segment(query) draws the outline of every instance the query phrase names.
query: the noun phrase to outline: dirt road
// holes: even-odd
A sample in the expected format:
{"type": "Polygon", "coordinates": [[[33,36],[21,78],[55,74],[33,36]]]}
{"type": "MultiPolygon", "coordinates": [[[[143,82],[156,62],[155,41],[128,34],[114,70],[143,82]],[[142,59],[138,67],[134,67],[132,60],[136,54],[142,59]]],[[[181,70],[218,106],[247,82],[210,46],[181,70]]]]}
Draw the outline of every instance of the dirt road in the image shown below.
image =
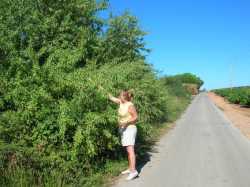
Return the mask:
{"type": "Polygon", "coordinates": [[[125,181],[125,177],[121,177],[114,186],[117,187],[250,187],[250,142],[246,137],[242,135],[240,131],[232,125],[230,121],[226,119],[224,115],[208,97],[206,93],[200,93],[193,101],[183,116],[177,122],[176,127],[163,137],[156,146],[155,150],[150,158],[150,161],[145,164],[142,169],[139,177],[132,181],[125,181]]]}
{"type": "Polygon", "coordinates": [[[224,98],[219,96],[212,92],[209,92],[208,95],[211,100],[221,109],[228,119],[232,122],[235,127],[239,128],[243,135],[244,134],[250,141],[250,108],[243,107],[240,105],[230,103],[224,98]]]}

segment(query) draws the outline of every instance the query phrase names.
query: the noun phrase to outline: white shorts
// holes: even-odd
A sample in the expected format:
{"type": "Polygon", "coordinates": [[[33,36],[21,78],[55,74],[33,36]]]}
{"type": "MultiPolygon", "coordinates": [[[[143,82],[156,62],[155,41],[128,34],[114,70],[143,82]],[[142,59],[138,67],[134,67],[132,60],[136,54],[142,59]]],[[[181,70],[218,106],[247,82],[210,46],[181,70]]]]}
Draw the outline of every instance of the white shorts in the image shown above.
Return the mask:
{"type": "Polygon", "coordinates": [[[127,146],[136,144],[135,143],[136,136],[137,132],[137,128],[136,125],[130,125],[122,131],[121,136],[121,140],[122,146],[127,146]]]}

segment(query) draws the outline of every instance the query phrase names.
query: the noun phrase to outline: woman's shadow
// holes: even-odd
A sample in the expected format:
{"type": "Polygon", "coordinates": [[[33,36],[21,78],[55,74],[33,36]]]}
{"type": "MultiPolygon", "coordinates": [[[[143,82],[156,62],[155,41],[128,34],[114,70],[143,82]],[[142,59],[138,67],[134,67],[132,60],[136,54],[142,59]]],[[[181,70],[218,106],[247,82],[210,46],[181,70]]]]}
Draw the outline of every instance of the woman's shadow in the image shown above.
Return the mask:
{"type": "Polygon", "coordinates": [[[141,146],[143,145],[137,145],[136,147],[138,151],[139,154],[137,154],[137,164],[136,168],[139,174],[140,174],[142,170],[147,163],[151,161],[152,154],[154,153],[158,153],[158,152],[155,147],[156,143],[157,142],[153,141],[151,143],[145,146],[146,145],[141,146]]]}

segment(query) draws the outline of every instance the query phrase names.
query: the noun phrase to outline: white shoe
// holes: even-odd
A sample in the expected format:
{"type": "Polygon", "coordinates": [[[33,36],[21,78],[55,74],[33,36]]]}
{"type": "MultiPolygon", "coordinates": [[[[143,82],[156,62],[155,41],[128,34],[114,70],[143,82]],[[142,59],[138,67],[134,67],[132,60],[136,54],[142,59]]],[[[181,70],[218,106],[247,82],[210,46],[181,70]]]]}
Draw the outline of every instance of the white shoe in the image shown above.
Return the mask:
{"type": "Polygon", "coordinates": [[[138,176],[138,172],[136,171],[132,172],[130,172],[129,176],[125,179],[127,180],[131,180],[138,176]]]}
{"type": "Polygon", "coordinates": [[[121,174],[125,175],[123,174],[129,174],[130,172],[130,170],[128,169],[126,170],[121,172],[121,174]]]}

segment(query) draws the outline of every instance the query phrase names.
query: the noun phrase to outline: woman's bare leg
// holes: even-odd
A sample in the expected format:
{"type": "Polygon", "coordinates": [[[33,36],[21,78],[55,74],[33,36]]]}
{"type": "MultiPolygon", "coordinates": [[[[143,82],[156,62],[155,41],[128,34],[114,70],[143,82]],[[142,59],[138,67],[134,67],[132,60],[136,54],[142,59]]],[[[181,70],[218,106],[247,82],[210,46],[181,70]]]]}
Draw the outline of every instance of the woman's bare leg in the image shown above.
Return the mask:
{"type": "Polygon", "coordinates": [[[130,171],[131,169],[131,164],[130,159],[130,155],[129,151],[128,146],[126,147],[128,159],[128,167],[130,171]]]}
{"type": "Polygon", "coordinates": [[[128,146],[127,147],[128,156],[129,164],[129,168],[131,172],[132,170],[132,172],[136,170],[135,166],[136,164],[136,158],[135,157],[134,146],[132,145],[128,146]]]}

